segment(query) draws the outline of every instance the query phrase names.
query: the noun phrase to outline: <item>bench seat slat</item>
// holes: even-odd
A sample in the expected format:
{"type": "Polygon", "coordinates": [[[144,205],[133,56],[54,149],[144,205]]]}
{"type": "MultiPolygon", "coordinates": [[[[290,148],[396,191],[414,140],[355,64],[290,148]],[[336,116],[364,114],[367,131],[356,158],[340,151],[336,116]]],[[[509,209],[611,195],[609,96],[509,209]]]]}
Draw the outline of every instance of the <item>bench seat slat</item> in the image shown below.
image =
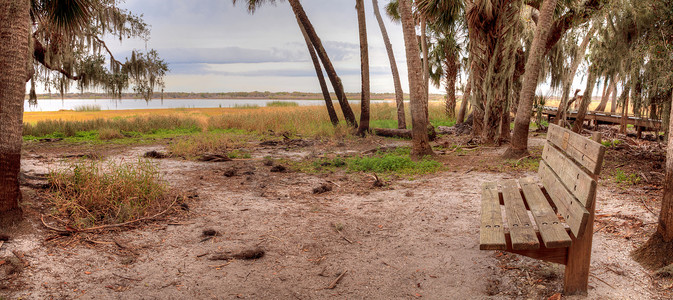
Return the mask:
{"type": "Polygon", "coordinates": [[[589,216],[589,212],[565,187],[557,176],[547,164],[547,163],[542,160],[540,162],[539,173],[541,180],[547,192],[550,196],[558,210],[558,212],[565,220],[574,236],[577,237],[581,235],[589,216]]]}
{"type": "Polygon", "coordinates": [[[481,217],[480,240],[480,250],[506,250],[506,244],[499,198],[497,184],[494,182],[488,182],[483,184],[482,189],[482,210],[481,217]]]}
{"type": "Polygon", "coordinates": [[[570,246],[572,241],[570,237],[563,226],[544,195],[535,179],[530,176],[519,181],[526,200],[537,225],[543,242],[546,248],[558,248],[570,246]]]}
{"type": "Polygon", "coordinates": [[[505,180],[502,183],[504,205],[506,210],[507,222],[513,250],[530,250],[539,249],[540,245],[532,223],[521,195],[516,180],[505,180]]]}
{"type": "Polygon", "coordinates": [[[542,153],[542,157],[553,170],[565,185],[568,190],[586,207],[588,207],[593,204],[594,197],[596,189],[596,181],[580,167],[562,153],[554,146],[551,143],[547,142],[542,153]]]}

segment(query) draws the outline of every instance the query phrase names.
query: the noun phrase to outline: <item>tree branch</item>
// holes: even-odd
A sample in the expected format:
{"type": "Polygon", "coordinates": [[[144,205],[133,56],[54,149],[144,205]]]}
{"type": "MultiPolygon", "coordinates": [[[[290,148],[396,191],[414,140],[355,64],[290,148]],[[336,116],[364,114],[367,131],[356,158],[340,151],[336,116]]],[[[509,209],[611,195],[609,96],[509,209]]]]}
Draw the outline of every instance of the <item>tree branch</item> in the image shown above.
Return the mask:
{"type": "Polygon", "coordinates": [[[587,0],[578,10],[572,9],[572,8],[562,16],[553,22],[549,35],[545,44],[545,55],[555,46],[565,33],[568,30],[574,25],[585,23],[593,16],[595,12],[601,9],[606,0],[587,0]]]}
{"type": "Polygon", "coordinates": [[[94,35],[91,35],[91,38],[92,37],[103,46],[108,53],[110,57],[111,60],[120,65],[122,65],[122,63],[116,59],[115,58],[113,54],[104,41],[102,40],[98,37],[94,35]]]}
{"type": "Polygon", "coordinates": [[[59,72],[71,80],[79,80],[83,77],[81,75],[73,75],[68,71],[61,68],[54,67],[45,60],[45,51],[44,47],[40,41],[36,39],[33,39],[34,43],[34,47],[33,58],[42,65],[46,68],[50,70],[59,72]]]}

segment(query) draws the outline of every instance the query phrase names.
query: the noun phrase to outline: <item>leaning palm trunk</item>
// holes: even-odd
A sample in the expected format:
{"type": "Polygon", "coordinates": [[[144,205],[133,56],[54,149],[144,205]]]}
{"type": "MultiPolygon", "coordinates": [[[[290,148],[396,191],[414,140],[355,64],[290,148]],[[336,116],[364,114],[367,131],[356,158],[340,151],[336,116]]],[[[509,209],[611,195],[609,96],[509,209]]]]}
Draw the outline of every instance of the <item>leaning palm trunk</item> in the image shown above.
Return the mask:
{"type": "Polygon", "coordinates": [[[511,144],[504,155],[507,157],[520,157],[527,154],[528,133],[532,111],[532,107],[539,76],[542,61],[545,48],[545,42],[549,33],[557,0],[545,0],[541,7],[539,20],[526,65],[520,97],[511,144]]]}
{"type": "Polygon", "coordinates": [[[572,130],[577,133],[581,132],[586,114],[590,105],[592,101],[593,88],[595,84],[596,80],[596,73],[590,68],[589,73],[587,81],[587,85],[579,108],[575,122],[574,121],[572,130]]]}
{"type": "Polygon", "coordinates": [[[356,0],[356,6],[358,22],[360,46],[361,62],[361,108],[360,123],[357,134],[362,135],[369,131],[370,115],[370,90],[369,67],[368,45],[366,27],[366,21],[363,0],[356,0]]]}
{"type": "Polygon", "coordinates": [[[312,43],[316,50],[319,57],[332,84],[347,123],[353,127],[357,127],[357,122],[354,114],[348,102],[341,80],[338,76],[335,69],[324,48],[319,37],[318,37],[299,0],[288,0],[296,17],[301,21],[312,43]]]}
{"type": "Polygon", "coordinates": [[[339,121],[338,117],[334,108],[328,88],[323,74],[322,68],[320,64],[319,59],[304,27],[299,19],[297,17],[297,21],[302,33],[314,66],[325,102],[326,106],[331,122],[334,126],[338,125],[339,121]]]}
{"type": "Polygon", "coordinates": [[[397,111],[398,129],[406,129],[406,120],[403,97],[404,96],[396,61],[391,43],[380,12],[377,0],[372,0],[374,12],[381,31],[388,56],[394,83],[396,102],[397,111]]]}
{"type": "Polygon", "coordinates": [[[410,89],[412,125],[412,150],[411,155],[415,157],[420,157],[433,154],[432,148],[430,147],[428,133],[428,120],[424,108],[427,103],[427,99],[425,91],[421,64],[419,57],[419,49],[415,31],[415,23],[413,19],[410,0],[399,0],[399,7],[403,29],[405,44],[410,89]]]}
{"type": "Polygon", "coordinates": [[[590,41],[597,29],[597,26],[592,26],[590,30],[587,33],[574,56],[572,59],[571,67],[567,71],[567,73],[564,79],[562,96],[557,112],[557,120],[555,120],[557,125],[563,126],[563,122],[565,121],[565,113],[567,109],[567,105],[569,98],[569,96],[575,74],[582,60],[585,55],[586,50],[590,41]]]}
{"type": "Polygon", "coordinates": [[[0,128],[3,128],[0,132],[0,214],[18,211],[21,194],[19,186],[19,178],[22,140],[23,118],[23,108],[26,84],[28,78],[29,58],[29,37],[30,19],[29,12],[30,0],[0,0],[0,128]]]}

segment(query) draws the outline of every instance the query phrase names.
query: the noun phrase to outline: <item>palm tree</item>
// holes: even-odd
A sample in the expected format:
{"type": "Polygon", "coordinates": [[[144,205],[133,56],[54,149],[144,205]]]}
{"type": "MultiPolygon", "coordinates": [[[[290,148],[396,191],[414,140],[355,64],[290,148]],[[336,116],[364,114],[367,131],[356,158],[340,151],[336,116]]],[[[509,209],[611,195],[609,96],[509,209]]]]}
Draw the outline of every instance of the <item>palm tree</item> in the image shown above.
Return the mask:
{"type": "Polygon", "coordinates": [[[313,45],[314,46],[331,81],[336,94],[346,121],[350,125],[357,128],[358,125],[353,112],[348,102],[341,80],[338,76],[335,69],[324,48],[321,41],[309,20],[299,0],[288,0],[295,14],[304,26],[313,45]]]}
{"type": "MultiPolygon", "coordinates": [[[[295,16],[299,21],[308,35],[309,39],[322,63],[335,92],[346,121],[350,126],[357,128],[358,126],[355,116],[348,102],[341,80],[337,74],[335,69],[324,48],[321,41],[306,14],[299,0],[288,0],[295,16]]],[[[245,0],[248,11],[252,13],[261,5],[268,3],[275,3],[277,0],[245,0]]],[[[232,0],[234,6],[238,0],[232,0]]]]}
{"type": "Polygon", "coordinates": [[[532,110],[532,106],[538,81],[541,63],[545,49],[545,45],[553,19],[554,11],[556,7],[557,0],[544,0],[541,7],[540,14],[534,38],[526,65],[517,113],[515,120],[515,126],[511,144],[503,156],[508,157],[519,157],[527,155],[527,150],[528,134],[532,110]]]}
{"type": "MultiPolygon", "coordinates": [[[[0,137],[0,220],[11,215],[20,216],[19,203],[21,196],[19,185],[19,178],[23,122],[23,106],[25,94],[26,80],[29,76],[28,72],[29,62],[29,48],[28,39],[30,27],[30,0],[0,0],[0,126],[2,130],[0,137]]],[[[2,221],[0,226],[5,226],[2,221]]]]}
{"type": "Polygon", "coordinates": [[[396,100],[397,113],[398,125],[398,129],[406,129],[406,121],[403,97],[404,97],[396,62],[392,46],[386,29],[382,18],[377,0],[372,0],[374,12],[381,31],[389,60],[394,84],[396,100]]]}
{"type": "Polygon", "coordinates": [[[335,126],[338,126],[339,120],[333,105],[331,97],[326,83],[320,63],[319,59],[304,27],[299,19],[297,18],[298,25],[300,28],[309,52],[311,59],[312,60],[323,96],[331,123],[335,126]]]}
{"type": "Polygon", "coordinates": [[[424,109],[427,98],[423,84],[422,67],[420,59],[419,47],[415,31],[415,25],[410,0],[399,0],[399,9],[403,29],[405,44],[410,89],[412,126],[412,150],[411,155],[414,157],[420,157],[434,154],[429,143],[428,130],[428,123],[427,116],[424,109]]]}
{"type": "Polygon", "coordinates": [[[366,27],[366,20],[363,0],[356,0],[356,7],[358,19],[361,61],[361,107],[360,124],[356,134],[363,135],[369,130],[370,108],[370,90],[369,67],[368,45],[366,27]]]}

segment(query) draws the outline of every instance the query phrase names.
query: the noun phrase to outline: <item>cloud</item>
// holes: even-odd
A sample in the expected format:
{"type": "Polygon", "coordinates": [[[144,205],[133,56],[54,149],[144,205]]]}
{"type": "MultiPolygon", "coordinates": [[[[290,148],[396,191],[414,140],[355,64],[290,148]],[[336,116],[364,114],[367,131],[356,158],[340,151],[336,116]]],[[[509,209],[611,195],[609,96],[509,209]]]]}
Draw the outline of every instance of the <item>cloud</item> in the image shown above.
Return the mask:
{"type": "MultiPolygon", "coordinates": [[[[240,66],[227,68],[228,65],[199,63],[187,63],[183,64],[177,64],[171,65],[171,74],[192,75],[209,75],[228,76],[251,77],[316,77],[315,69],[310,64],[306,64],[304,68],[300,67],[289,67],[284,65],[272,64],[266,64],[263,68],[249,69],[241,70],[240,66]]],[[[390,75],[390,67],[374,66],[370,68],[370,75],[390,75]]],[[[339,68],[337,72],[339,76],[343,76],[360,75],[360,68],[339,68]]]]}
{"type": "Polygon", "coordinates": [[[264,49],[254,49],[238,47],[224,47],[220,48],[175,48],[159,49],[160,56],[170,64],[194,64],[198,63],[213,64],[253,63],[282,62],[301,62],[307,60],[306,54],[298,50],[274,48],[264,49]]]}

